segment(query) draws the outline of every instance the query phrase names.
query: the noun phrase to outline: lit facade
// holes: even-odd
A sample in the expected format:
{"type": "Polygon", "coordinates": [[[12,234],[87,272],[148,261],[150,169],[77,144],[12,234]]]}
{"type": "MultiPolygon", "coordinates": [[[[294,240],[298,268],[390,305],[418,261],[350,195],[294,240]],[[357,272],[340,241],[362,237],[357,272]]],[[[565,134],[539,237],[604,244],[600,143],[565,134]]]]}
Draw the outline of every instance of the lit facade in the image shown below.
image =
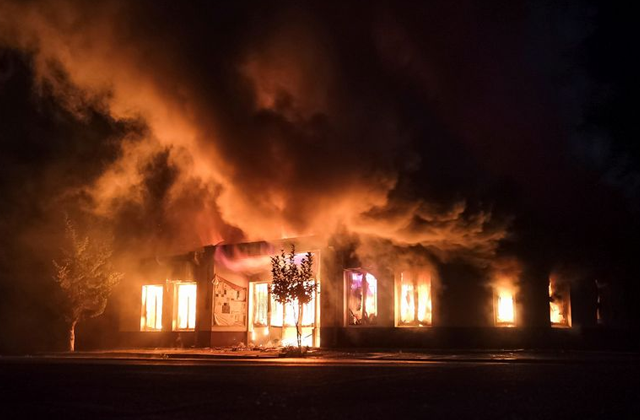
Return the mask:
{"type": "MultiPolygon", "coordinates": [[[[120,328],[124,345],[165,347],[182,346],[215,347],[243,344],[264,347],[296,344],[296,320],[300,321],[303,344],[308,346],[339,347],[485,347],[497,348],[539,346],[536,341],[543,338],[559,345],[577,335],[562,333],[574,327],[576,320],[569,286],[555,281],[532,285],[516,278],[510,283],[485,281],[473,268],[452,265],[381,267],[352,258],[352,252],[316,243],[314,238],[296,239],[296,250],[301,254],[311,252],[314,259],[313,273],[319,288],[313,299],[302,306],[301,315],[297,304],[282,305],[275,300],[271,288],[270,256],[289,246],[289,242],[261,242],[206,247],[190,253],[162,259],[145,260],[136,281],[127,280],[124,301],[129,303],[120,307],[120,328]]],[[[593,326],[596,312],[594,303],[593,326]]]]}

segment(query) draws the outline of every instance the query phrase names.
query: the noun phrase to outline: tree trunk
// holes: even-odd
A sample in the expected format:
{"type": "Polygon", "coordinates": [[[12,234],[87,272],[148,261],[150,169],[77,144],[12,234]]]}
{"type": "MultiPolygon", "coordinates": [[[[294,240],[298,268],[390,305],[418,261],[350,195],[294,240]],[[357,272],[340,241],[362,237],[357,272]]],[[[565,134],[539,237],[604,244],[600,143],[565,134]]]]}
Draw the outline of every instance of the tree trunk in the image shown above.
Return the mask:
{"type": "Polygon", "coordinates": [[[302,345],[301,341],[302,335],[302,314],[303,306],[302,304],[298,304],[298,313],[296,319],[296,331],[298,347],[301,351],[302,349],[302,345]]]}
{"type": "Polygon", "coordinates": [[[69,338],[68,345],[68,351],[72,352],[75,351],[75,328],[77,323],[77,319],[71,323],[68,333],[68,340],[69,338]]]}

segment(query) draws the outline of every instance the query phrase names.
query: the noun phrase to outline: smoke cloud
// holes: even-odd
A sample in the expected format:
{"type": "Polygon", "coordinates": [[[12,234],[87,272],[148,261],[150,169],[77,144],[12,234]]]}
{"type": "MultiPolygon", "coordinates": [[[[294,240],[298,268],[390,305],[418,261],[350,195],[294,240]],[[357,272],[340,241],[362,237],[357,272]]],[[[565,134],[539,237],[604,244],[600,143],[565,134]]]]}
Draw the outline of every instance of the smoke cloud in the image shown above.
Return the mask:
{"type": "MultiPolygon", "coordinates": [[[[583,278],[620,279],[636,289],[633,247],[621,246],[621,238],[639,238],[637,193],[619,186],[626,176],[606,177],[616,165],[584,132],[592,85],[579,57],[595,54],[589,45],[595,11],[580,2],[572,7],[528,2],[430,2],[423,4],[319,2],[206,2],[37,0],[23,1],[0,0],[0,193],[3,203],[0,213],[0,296],[14,305],[0,305],[1,318],[42,308],[35,319],[24,318],[12,328],[37,334],[56,309],[48,273],[58,248],[66,212],[80,225],[113,232],[118,255],[125,267],[142,257],[190,251],[202,245],[312,235],[334,236],[330,242],[352,245],[362,264],[420,264],[435,272],[445,263],[461,261],[481,270],[489,283],[501,272],[543,283],[557,263],[581,267],[583,278]]],[[[633,178],[638,162],[626,159],[623,170],[633,178]]],[[[613,156],[631,156],[621,146],[613,156]]]]}
{"type": "MultiPolygon", "coordinates": [[[[73,1],[2,3],[3,44],[30,54],[37,88],[48,93],[79,121],[87,118],[87,112],[100,112],[117,123],[135,123],[138,129],[118,137],[118,151],[111,161],[102,161],[102,172],[93,180],[63,192],[83,197],[84,210],[107,218],[131,233],[133,208],[160,227],[133,233],[159,251],[239,239],[249,240],[333,232],[340,228],[388,239],[394,243],[429,247],[442,254],[468,252],[490,257],[505,234],[505,225],[492,222],[490,210],[469,212],[462,199],[433,206],[423,199],[399,194],[397,188],[408,161],[415,160],[415,153],[390,102],[380,92],[351,90],[355,78],[379,78],[378,74],[345,75],[334,33],[308,12],[292,8],[270,13],[270,20],[239,29],[206,31],[198,25],[191,30],[177,26],[193,12],[187,7],[174,23],[166,20],[169,16],[149,13],[144,3],[135,5],[114,1],[91,4],[73,1]]],[[[228,8],[212,18],[214,26],[249,11],[228,8]]],[[[373,80],[362,87],[371,88],[382,80],[373,80]]]]}

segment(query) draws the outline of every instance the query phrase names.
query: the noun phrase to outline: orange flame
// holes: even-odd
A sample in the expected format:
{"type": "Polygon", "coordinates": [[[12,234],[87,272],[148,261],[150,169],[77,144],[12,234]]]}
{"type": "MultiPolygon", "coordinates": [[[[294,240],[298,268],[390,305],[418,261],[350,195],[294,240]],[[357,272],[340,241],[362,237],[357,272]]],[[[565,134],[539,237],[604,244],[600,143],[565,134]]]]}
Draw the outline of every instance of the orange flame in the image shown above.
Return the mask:
{"type": "Polygon", "coordinates": [[[158,331],[162,330],[162,312],[163,290],[163,285],[144,285],[142,288],[142,305],[141,326],[141,330],[146,331],[158,331]]]}
{"type": "Polygon", "coordinates": [[[496,290],[495,311],[495,319],[497,325],[506,326],[514,326],[516,317],[514,291],[506,287],[500,287],[496,290]]]}
{"type": "Polygon", "coordinates": [[[552,327],[571,327],[570,293],[569,286],[568,284],[558,284],[557,279],[552,276],[549,282],[549,300],[550,320],[552,327]]]}
{"type": "Polygon", "coordinates": [[[177,310],[174,329],[184,330],[193,329],[195,328],[196,311],[196,293],[197,287],[195,283],[182,283],[176,285],[176,292],[177,310]]]}
{"type": "Polygon", "coordinates": [[[426,326],[431,325],[432,321],[431,277],[427,274],[413,275],[403,272],[400,276],[400,325],[409,325],[426,326]]]}

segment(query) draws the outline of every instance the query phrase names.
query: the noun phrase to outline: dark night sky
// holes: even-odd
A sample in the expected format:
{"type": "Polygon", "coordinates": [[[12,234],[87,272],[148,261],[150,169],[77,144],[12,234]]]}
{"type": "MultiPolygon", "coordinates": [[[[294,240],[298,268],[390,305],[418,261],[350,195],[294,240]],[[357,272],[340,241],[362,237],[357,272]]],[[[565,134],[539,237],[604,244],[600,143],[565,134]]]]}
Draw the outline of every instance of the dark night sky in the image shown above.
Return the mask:
{"type": "Polygon", "coordinates": [[[635,123],[638,66],[633,58],[637,31],[632,12],[624,7],[590,1],[393,2],[168,2],[16,2],[0,0],[0,319],[13,319],[1,328],[46,335],[46,318],[54,316],[50,260],[57,254],[63,211],[114,230],[119,249],[135,255],[184,251],[219,240],[253,239],[283,233],[310,234],[325,226],[341,226],[356,234],[378,236],[399,246],[418,246],[445,258],[477,253],[482,260],[509,254],[545,276],[558,267],[570,267],[586,279],[604,279],[623,288],[630,321],[637,326],[640,294],[635,253],[639,247],[640,180],[638,127],[635,123]],[[109,190],[108,185],[125,184],[122,190],[109,190]]]}

